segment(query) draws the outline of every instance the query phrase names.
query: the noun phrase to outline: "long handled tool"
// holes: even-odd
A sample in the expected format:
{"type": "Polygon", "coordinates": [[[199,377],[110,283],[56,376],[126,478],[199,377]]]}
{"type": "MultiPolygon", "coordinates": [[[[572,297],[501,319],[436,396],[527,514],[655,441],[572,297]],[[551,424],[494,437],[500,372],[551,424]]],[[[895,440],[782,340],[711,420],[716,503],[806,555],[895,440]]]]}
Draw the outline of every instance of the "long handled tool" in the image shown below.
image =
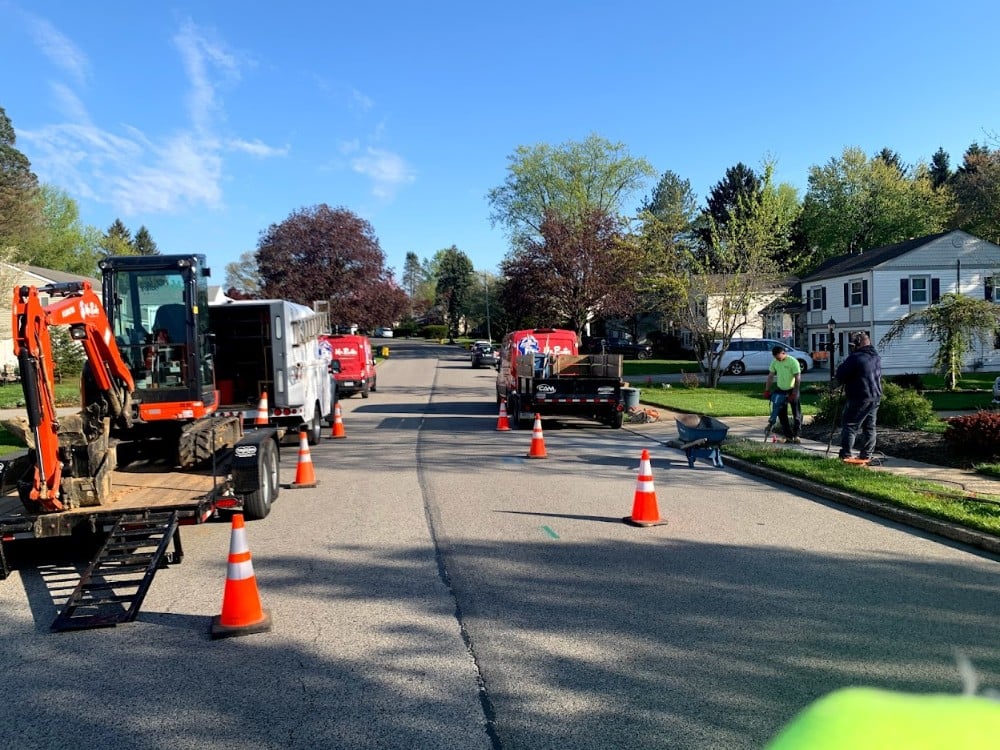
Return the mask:
{"type": "Polygon", "coordinates": [[[843,386],[838,386],[834,391],[838,394],[836,407],[831,419],[831,429],[829,437],[828,444],[826,451],[826,457],[829,457],[832,444],[833,437],[841,417],[841,412],[843,407],[844,395],[844,391],[843,386]]]}

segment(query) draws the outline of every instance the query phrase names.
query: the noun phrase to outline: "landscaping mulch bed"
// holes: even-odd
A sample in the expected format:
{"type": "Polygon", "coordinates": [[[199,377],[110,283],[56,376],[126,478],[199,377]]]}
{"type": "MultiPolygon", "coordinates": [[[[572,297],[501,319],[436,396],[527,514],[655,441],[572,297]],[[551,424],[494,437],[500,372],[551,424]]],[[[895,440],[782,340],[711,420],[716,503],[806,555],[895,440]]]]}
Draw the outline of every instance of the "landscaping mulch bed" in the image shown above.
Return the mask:
{"type": "MultiPolygon", "coordinates": [[[[909,459],[939,466],[958,468],[970,468],[973,462],[967,456],[953,455],[941,434],[914,430],[903,430],[876,426],[876,450],[889,456],[909,459]]],[[[830,440],[831,425],[816,423],[802,426],[801,437],[825,443],[830,440]]],[[[840,430],[839,426],[834,428],[831,455],[836,455],[839,450],[840,430]]]]}

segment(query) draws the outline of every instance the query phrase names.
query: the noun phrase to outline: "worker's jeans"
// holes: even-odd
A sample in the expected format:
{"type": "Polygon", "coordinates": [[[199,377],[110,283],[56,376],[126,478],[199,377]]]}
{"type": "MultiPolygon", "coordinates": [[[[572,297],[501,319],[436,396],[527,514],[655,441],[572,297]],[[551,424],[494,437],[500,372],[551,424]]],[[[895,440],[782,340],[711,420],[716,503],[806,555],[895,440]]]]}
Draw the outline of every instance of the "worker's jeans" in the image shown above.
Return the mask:
{"type": "Polygon", "coordinates": [[[771,397],[771,411],[768,422],[773,425],[776,421],[780,420],[782,431],[786,439],[790,439],[799,436],[802,420],[801,404],[799,399],[791,400],[789,397],[792,390],[784,391],[776,388],[771,397]],[[792,418],[792,423],[789,422],[788,405],[791,404],[792,418]]]}
{"type": "Polygon", "coordinates": [[[875,448],[876,442],[876,420],[879,401],[870,399],[862,400],[848,400],[844,409],[842,417],[842,428],[840,458],[846,458],[851,457],[856,438],[860,432],[861,443],[859,447],[859,455],[863,458],[870,458],[875,448]]]}

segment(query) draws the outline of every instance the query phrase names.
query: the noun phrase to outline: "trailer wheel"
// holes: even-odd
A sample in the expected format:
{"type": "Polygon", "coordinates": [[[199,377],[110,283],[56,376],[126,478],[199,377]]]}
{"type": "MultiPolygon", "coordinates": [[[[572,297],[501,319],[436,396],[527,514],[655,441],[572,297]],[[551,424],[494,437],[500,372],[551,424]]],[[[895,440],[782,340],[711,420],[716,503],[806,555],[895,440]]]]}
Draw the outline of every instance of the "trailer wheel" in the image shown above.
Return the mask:
{"type": "Polygon", "coordinates": [[[314,408],[314,414],[312,420],[307,426],[307,441],[310,446],[316,445],[321,442],[322,436],[323,419],[318,402],[314,408]]]}
{"type": "Polygon", "coordinates": [[[624,413],[621,411],[615,410],[610,416],[607,421],[609,425],[612,429],[619,429],[622,427],[624,419],[624,413]]]}
{"type": "Polygon", "coordinates": [[[269,513],[273,502],[277,497],[279,489],[279,466],[276,448],[272,440],[268,439],[261,442],[257,455],[257,489],[246,494],[244,498],[244,510],[247,517],[251,520],[257,520],[265,518],[269,513]]]}

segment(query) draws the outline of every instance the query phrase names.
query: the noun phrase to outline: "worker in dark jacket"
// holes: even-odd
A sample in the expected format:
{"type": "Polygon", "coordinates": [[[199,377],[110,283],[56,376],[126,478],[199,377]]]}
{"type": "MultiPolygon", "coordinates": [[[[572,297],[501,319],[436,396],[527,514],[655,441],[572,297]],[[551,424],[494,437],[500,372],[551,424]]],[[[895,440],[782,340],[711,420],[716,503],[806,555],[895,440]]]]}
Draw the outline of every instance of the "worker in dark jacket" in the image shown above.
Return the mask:
{"type": "Polygon", "coordinates": [[[871,459],[876,443],[876,417],[882,394],[881,379],[881,357],[872,345],[869,336],[864,333],[856,333],[851,336],[851,353],[836,370],[836,378],[844,389],[845,405],[842,417],[842,427],[840,459],[850,463],[867,463],[871,459]],[[852,455],[856,437],[860,431],[861,443],[857,459],[852,455]]]}

